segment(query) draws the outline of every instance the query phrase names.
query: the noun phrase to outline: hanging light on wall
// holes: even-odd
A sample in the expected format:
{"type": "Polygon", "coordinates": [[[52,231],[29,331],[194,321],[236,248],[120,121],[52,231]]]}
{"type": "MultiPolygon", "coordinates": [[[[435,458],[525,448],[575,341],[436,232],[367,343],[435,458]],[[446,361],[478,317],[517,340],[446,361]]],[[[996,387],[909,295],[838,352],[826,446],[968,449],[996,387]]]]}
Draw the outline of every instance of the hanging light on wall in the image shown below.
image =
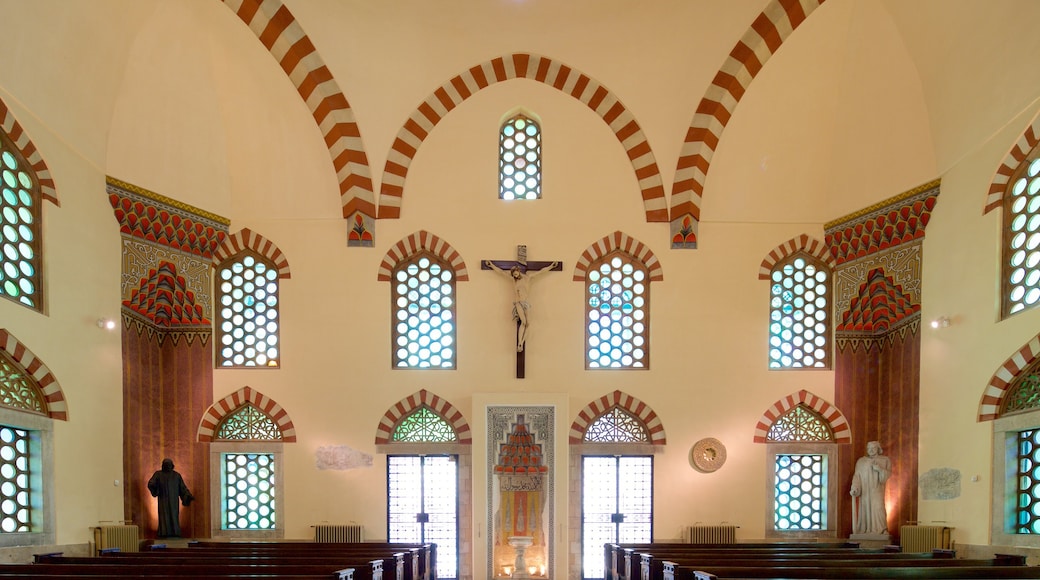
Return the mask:
{"type": "Polygon", "coordinates": [[[941,316],[931,321],[931,327],[935,329],[944,328],[948,328],[951,324],[951,319],[946,316],[941,316]]]}

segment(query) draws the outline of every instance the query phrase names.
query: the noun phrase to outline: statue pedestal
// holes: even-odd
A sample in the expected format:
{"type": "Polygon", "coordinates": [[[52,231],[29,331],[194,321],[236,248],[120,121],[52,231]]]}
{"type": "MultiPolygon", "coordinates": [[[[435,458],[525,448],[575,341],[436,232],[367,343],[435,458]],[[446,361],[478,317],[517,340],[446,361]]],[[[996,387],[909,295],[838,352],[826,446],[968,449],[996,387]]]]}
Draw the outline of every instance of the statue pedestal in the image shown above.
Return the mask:
{"type": "Polygon", "coordinates": [[[888,534],[871,534],[865,533],[855,534],[856,533],[849,535],[849,541],[858,542],[865,548],[877,548],[887,546],[892,544],[892,536],[888,534]]]}

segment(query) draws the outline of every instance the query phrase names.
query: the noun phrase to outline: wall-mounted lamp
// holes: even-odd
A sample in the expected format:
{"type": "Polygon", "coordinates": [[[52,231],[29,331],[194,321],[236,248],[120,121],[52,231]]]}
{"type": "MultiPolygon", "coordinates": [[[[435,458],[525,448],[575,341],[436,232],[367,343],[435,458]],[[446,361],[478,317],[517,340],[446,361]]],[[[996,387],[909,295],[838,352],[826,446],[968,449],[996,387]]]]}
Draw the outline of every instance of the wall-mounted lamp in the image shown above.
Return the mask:
{"type": "Polygon", "coordinates": [[[931,327],[936,329],[941,328],[948,328],[951,324],[951,319],[946,316],[941,316],[931,321],[931,327]]]}
{"type": "Polygon", "coordinates": [[[116,323],[113,319],[107,318],[99,318],[96,323],[99,328],[106,330],[112,330],[116,328],[116,323]]]}

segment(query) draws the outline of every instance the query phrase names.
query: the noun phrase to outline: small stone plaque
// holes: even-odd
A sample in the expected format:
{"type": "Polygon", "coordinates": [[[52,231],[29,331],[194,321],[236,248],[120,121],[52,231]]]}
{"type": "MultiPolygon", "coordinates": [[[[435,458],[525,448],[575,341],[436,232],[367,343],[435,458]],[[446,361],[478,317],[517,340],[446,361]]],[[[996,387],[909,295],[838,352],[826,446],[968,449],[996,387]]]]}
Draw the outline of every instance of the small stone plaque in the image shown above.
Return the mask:
{"type": "Polygon", "coordinates": [[[958,498],[961,494],[961,474],[959,470],[948,468],[933,468],[919,477],[919,487],[924,500],[948,500],[958,498]]]}

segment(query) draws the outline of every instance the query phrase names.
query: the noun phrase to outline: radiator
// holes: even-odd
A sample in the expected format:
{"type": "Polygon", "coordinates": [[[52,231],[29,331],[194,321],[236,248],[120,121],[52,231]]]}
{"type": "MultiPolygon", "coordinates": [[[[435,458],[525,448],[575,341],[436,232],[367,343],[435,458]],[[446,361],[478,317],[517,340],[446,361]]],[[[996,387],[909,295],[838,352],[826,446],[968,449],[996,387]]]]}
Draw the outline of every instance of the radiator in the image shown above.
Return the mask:
{"type": "Polygon", "coordinates": [[[686,526],[683,531],[683,538],[686,543],[699,544],[731,544],[736,543],[736,530],[738,526],[726,524],[718,525],[700,525],[686,526]]]}
{"type": "Polygon", "coordinates": [[[359,543],[364,541],[363,532],[363,526],[356,524],[342,524],[338,525],[326,524],[314,525],[315,534],[314,541],[318,543],[359,543]]]}
{"type": "Polygon", "coordinates": [[[902,525],[900,529],[900,545],[903,552],[911,553],[918,552],[930,552],[936,549],[951,549],[951,532],[952,528],[938,525],[902,525]]]}
{"type": "Polygon", "coordinates": [[[94,532],[94,539],[97,550],[117,548],[121,551],[126,552],[139,552],[139,529],[137,525],[101,525],[93,528],[94,532]]]}

